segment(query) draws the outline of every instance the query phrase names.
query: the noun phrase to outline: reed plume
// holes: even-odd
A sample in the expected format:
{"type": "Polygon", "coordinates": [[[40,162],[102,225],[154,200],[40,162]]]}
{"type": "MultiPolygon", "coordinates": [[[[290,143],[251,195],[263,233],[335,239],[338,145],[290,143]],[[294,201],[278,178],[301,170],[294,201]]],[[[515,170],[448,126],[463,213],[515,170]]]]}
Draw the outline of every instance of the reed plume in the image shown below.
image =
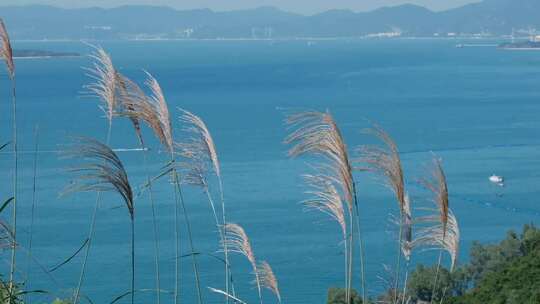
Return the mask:
{"type": "Polygon", "coordinates": [[[100,107],[105,114],[110,125],[111,123],[118,105],[119,87],[119,76],[113,64],[111,57],[102,47],[92,46],[94,48],[94,52],[89,57],[94,60],[92,68],[84,68],[87,72],[87,76],[93,80],[91,84],[83,86],[90,95],[98,98],[103,103],[100,107]]]}
{"type": "Polygon", "coordinates": [[[358,234],[360,253],[361,279],[362,289],[362,299],[366,301],[365,290],[364,257],[363,245],[359,220],[359,212],[355,181],[352,174],[352,168],[347,149],[340,131],[334,119],[330,113],[325,112],[308,111],[290,115],[286,119],[286,123],[292,132],[285,140],[286,144],[292,145],[289,151],[289,156],[294,157],[305,155],[320,156],[324,160],[324,164],[319,167],[326,171],[327,174],[338,189],[343,201],[347,202],[350,228],[349,235],[349,267],[347,293],[347,302],[350,302],[350,293],[352,281],[352,263],[354,235],[353,227],[355,222],[358,234]]]}
{"type": "Polygon", "coordinates": [[[448,216],[448,220],[446,232],[444,232],[441,224],[432,220],[438,216],[420,218],[418,221],[426,223],[434,223],[433,225],[419,229],[419,230],[412,243],[412,247],[423,247],[429,249],[440,249],[445,251],[449,254],[451,261],[450,270],[453,271],[457,263],[459,252],[460,232],[457,219],[451,209],[449,209],[448,216]]]}
{"type": "MultiPolygon", "coordinates": [[[[381,127],[376,126],[363,132],[376,136],[384,145],[384,147],[376,146],[364,146],[359,149],[361,156],[357,161],[361,164],[365,164],[367,167],[366,169],[375,173],[384,179],[384,184],[394,192],[398,204],[400,216],[399,225],[398,246],[396,264],[396,273],[394,287],[396,298],[399,288],[401,257],[402,252],[405,256],[406,260],[409,258],[410,252],[403,243],[403,239],[405,220],[406,197],[404,179],[404,175],[398,148],[395,142],[388,133],[384,131],[381,127]]],[[[397,298],[393,301],[397,302],[397,298]]]]}
{"type": "Polygon", "coordinates": [[[185,205],[176,164],[176,145],[173,139],[173,131],[168,107],[162,89],[158,82],[150,73],[146,72],[148,78],[145,83],[151,92],[150,96],[143,98],[141,96],[134,98],[128,98],[124,99],[123,114],[128,116],[135,120],[145,123],[152,131],[170,155],[170,160],[166,170],[161,176],[171,174],[174,191],[175,209],[175,288],[174,295],[175,303],[178,303],[179,297],[179,282],[180,234],[179,222],[178,217],[180,203],[182,207],[187,228],[193,266],[197,290],[199,304],[202,304],[202,293],[200,285],[200,279],[197,260],[194,248],[190,222],[185,205]]]}
{"type": "Polygon", "coordinates": [[[347,236],[347,231],[345,213],[342,200],[330,177],[322,175],[304,175],[304,179],[311,189],[305,193],[313,196],[303,202],[307,209],[317,210],[329,216],[337,222],[341,229],[343,240],[346,240],[347,236]]]}
{"type": "MultiPolygon", "coordinates": [[[[133,105],[132,99],[146,99],[147,97],[141,88],[137,84],[127,77],[117,72],[117,81],[119,85],[119,91],[120,109],[114,114],[122,116],[125,107],[128,111],[134,109],[130,108],[132,103],[133,105]]],[[[146,151],[141,129],[140,122],[135,116],[129,115],[124,115],[129,118],[132,123],[134,129],[138,140],[142,149],[146,151]]]]}
{"type": "Polygon", "coordinates": [[[15,67],[13,59],[13,52],[10,40],[9,35],[4,22],[2,18],[0,18],[0,57],[4,60],[6,64],[9,77],[13,80],[15,76],[15,67]]]}
{"type": "Polygon", "coordinates": [[[161,87],[158,82],[150,73],[146,72],[148,78],[145,83],[151,91],[149,98],[150,103],[141,109],[141,120],[146,122],[167,150],[172,154],[174,153],[174,144],[172,128],[168,106],[161,87]],[[150,115],[149,111],[155,112],[150,115]],[[149,115],[149,118],[144,116],[149,115]],[[148,118],[146,120],[142,118],[148,118]]]}
{"type": "Polygon", "coordinates": [[[132,189],[125,169],[119,157],[106,145],[94,139],[81,138],[77,147],[66,153],[68,157],[80,159],[85,162],[78,166],[70,168],[69,171],[77,176],[63,193],[82,192],[103,192],[107,191],[114,192],[121,196],[129,213],[131,224],[131,269],[132,273],[131,280],[131,303],[134,304],[135,282],[135,256],[134,245],[135,239],[134,224],[135,220],[134,213],[134,198],[132,189]]]}
{"type": "MultiPolygon", "coordinates": [[[[420,219],[419,221],[422,222],[437,221],[440,228],[431,231],[433,237],[441,237],[438,241],[442,244],[446,243],[447,231],[449,219],[449,205],[448,190],[445,173],[444,173],[440,159],[434,156],[433,163],[433,168],[431,171],[431,176],[426,179],[421,179],[419,182],[432,192],[433,196],[432,200],[437,208],[437,215],[429,216],[420,219]]],[[[436,288],[442,260],[442,254],[445,247],[441,247],[440,250],[437,265],[435,278],[431,295],[432,296],[430,302],[434,299],[432,298],[436,288]]]]}
{"type": "MultiPolygon", "coordinates": [[[[89,95],[99,100],[101,103],[100,107],[105,114],[108,122],[108,127],[105,145],[109,145],[110,141],[112,129],[112,121],[114,114],[117,110],[118,104],[118,95],[120,94],[118,82],[119,82],[119,75],[113,65],[111,57],[103,48],[95,46],[90,46],[95,50],[90,56],[94,61],[91,68],[84,68],[92,82],[84,87],[89,95]]],[[[95,230],[96,217],[101,199],[101,192],[97,191],[96,199],[86,244],[85,254],[82,265],[78,283],[74,295],[74,304],[78,304],[80,292],[82,287],[89,255],[95,230]]]]}
{"type": "MultiPolygon", "coordinates": [[[[15,67],[13,59],[13,52],[9,35],[3,20],[0,17],[0,55],[6,64],[9,77],[11,81],[12,101],[12,127],[13,169],[12,184],[13,189],[12,216],[12,230],[14,241],[15,243],[17,239],[17,211],[18,189],[18,150],[17,113],[16,90],[15,67]]],[[[9,289],[10,295],[13,291],[14,285],[14,278],[16,266],[16,246],[13,246],[11,252],[10,274],[9,289]]],[[[14,301],[10,296],[9,304],[10,304],[14,301]]]]}
{"type": "Polygon", "coordinates": [[[311,190],[304,192],[312,197],[302,202],[306,209],[319,211],[329,216],[338,223],[341,229],[344,247],[345,273],[345,286],[348,286],[348,259],[347,255],[348,251],[347,238],[347,223],[345,217],[345,212],[343,203],[340,195],[332,182],[332,178],[323,174],[318,175],[304,175],[304,179],[311,190]]]}
{"type": "MultiPolygon", "coordinates": [[[[220,165],[215,144],[210,132],[205,123],[201,118],[190,112],[179,108],[182,114],[180,117],[180,123],[184,125],[184,130],[190,136],[185,142],[178,144],[179,152],[188,162],[184,164],[187,169],[183,179],[188,183],[202,188],[208,199],[220,237],[220,241],[223,245],[223,249],[225,261],[225,292],[229,294],[229,283],[232,279],[231,268],[228,253],[227,243],[225,241],[225,232],[223,227],[226,222],[225,209],[225,205],[220,165]],[[222,220],[221,224],[218,218],[214,202],[209,187],[209,176],[212,172],[218,180],[221,202],[222,220]]],[[[232,286],[232,295],[235,296],[234,286],[232,286]]],[[[226,303],[230,299],[226,296],[226,303]]]]}
{"type": "Polygon", "coordinates": [[[143,151],[143,165],[147,181],[146,185],[147,185],[152,215],[152,222],[154,238],[154,261],[156,272],[156,294],[157,304],[160,304],[161,300],[161,290],[160,269],[159,265],[160,253],[159,236],[155,203],[153,193],[152,181],[150,177],[148,166],[148,151],[143,138],[139,119],[137,115],[130,115],[129,112],[135,111],[134,105],[140,103],[144,104],[148,98],[140,87],[134,82],[125,76],[118,73],[117,76],[120,94],[119,97],[120,109],[116,115],[126,116],[130,119],[139,142],[140,146],[143,151]]]}
{"type": "Polygon", "coordinates": [[[270,265],[266,261],[262,261],[259,265],[257,269],[259,278],[261,283],[261,286],[271,291],[277,298],[279,303],[281,303],[281,297],[280,293],[277,279],[270,265]]]}
{"type": "Polygon", "coordinates": [[[255,256],[251,246],[250,241],[247,235],[244,230],[240,225],[233,223],[226,223],[224,227],[225,235],[226,237],[222,247],[228,246],[229,252],[238,253],[246,257],[252,267],[253,272],[255,276],[255,282],[257,287],[259,299],[260,303],[262,304],[262,300],[261,281],[255,256]]]}
{"type": "Polygon", "coordinates": [[[448,189],[445,174],[443,170],[441,160],[435,157],[433,161],[433,167],[430,178],[420,180],[421,184],[433,193],[433,202],[436,204],[438,212],[439,220],[442,226],[443,238],[446,234],[446,228],[448,221],[449,208],[448,189]]]}

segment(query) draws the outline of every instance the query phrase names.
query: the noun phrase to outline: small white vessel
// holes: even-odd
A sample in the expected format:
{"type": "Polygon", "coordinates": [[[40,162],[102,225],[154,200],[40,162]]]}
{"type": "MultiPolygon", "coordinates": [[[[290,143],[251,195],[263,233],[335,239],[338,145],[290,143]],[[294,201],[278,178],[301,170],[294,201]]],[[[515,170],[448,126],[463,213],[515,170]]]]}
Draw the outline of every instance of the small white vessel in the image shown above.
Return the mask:
{"type": "Polygon", "coordinates": [[[501,185],[504,183],[504,177],[493,174],[493,175],[490,176],[489,179],[490,182],[495,183],[501,185]]]}

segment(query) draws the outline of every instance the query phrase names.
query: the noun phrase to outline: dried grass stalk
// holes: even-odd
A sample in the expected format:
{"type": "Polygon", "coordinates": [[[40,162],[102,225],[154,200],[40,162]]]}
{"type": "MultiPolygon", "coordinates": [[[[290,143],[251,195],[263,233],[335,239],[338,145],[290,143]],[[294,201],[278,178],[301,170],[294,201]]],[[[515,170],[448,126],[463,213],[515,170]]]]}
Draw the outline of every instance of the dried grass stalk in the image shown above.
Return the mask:
{"type": "MultiPolygon", "coordinates": [[[[214,141],[209,130],[203,120],[196,115],[183,109],[179,109],[181,112],[180,121],[184,126],[184,130],[188,135],[186,141],[176,145],[180,154],[186,161],[182,163],[184,173],[183,178],[183,182],[196,186],[201,187],[206,194],[211,208],[220,237],[220,240],[223,245],[223,249],[225,261],[225,277],[226,293],[229,293],[229,281],[232,280],[227,244],[225,241],[225,233],[223,226],[226,222],[225,209],[225,205],[219,160],[214,141]],[[222,224],[218,218],[213,198],[209,188],[210,184],[209,180],[212,173],[216,176],[218,180],[221,200],[222,218],[222,224]]],[[[234,294],[234,285],[233,287],[233,296],[234,294]]]]}
{"type": "Polygon", "coordinates": [[[332,115],[328,112],[308,111],[290,115],[286,119],[286,124],[293,132],[285,139],[285,143],[293,146],[289,150],[289,156],[294,157],[303,155],[320,156],[323,160],[323,164],[318,167],[322,169],[339,191],[343,201],[347,203],[348,208],[350,231],[349,240],[348,275],[347,298],[350,303],[349,293],[351,289],[352,267],[352,256],[354,236],[353,227],[355,221],[358,233],[360,252],[362,295],[363,300],[366,301],[365,290],[365,281],[363,255],[363,245],[359,220],[359,213],[358,204],[355,191],[355,185],[352,173],[352,167],[349,158],[348,151],[340,131],[332,115]]]}
{"type": "MultiPolygon", "coordinates": [[[[134,215],[134,198],[132,188],[129,181],[127,173],[121,161],[114,151],[106,145],[96,140],[88,138],[80,138],[78,146],[71,150],[65,153],[67,157],[74,158],[79,158],[85,162],[81,165],[70,168],[69,171],[77,176],[75,180],[65,189],[64,193],[83,192],[93,191],[100,192],[110,191],[115,192],[121,196],[129,212],[131,225],[131,303],[134,304],[135,282],[135,255],[134,244],[135,240],[134,215]]],[[[75,301],[78,301],[78,289],[77,294],[75,301]]]]}
{"type": "MultiPolygon", "coordinates": [[[[17,127],[17,110],[16,93],[15,66],[13,60],[13,52],[8,32],[2,19],[0,17],[0,56],[6,63],[8,74],[11,80],[12,98],[12,126],[13,138],[12,136],[13,144],[13,172],[12,177],[13,181],[12,226],[12,232],[14,243],[17,241],[17,212],[18,190],[18,150],[17,127]]],[[[14,288],[14,279],[16,267],[16,246],[12,246],[9,279],[9,286],[8,290],[11,295],[14,288]]],[[[13,303],[13,300],[10,296],[9,303],[13,303]]]]}
{"type": "Polygon", "coordinates": [[[237,303],[243,304],[247,304],[246,302],[241,300],[235,296],[230,294],[225,291],[218,289],[210,287],[208,287],[209,290],[215,293],[217,293],[223,295],[229,299],[230,299],[237,303]]]}

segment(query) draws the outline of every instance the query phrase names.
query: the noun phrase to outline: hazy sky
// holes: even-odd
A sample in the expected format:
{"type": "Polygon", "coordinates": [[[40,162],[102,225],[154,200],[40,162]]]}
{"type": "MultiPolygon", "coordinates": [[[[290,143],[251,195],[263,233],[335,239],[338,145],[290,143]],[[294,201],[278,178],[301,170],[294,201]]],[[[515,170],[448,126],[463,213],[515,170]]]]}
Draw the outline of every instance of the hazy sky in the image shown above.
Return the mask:
{"type": "Polygon", "coordinates": [[[229,10],[247,8],[252,8],[262,6],[273,6],[278,7],[284,10],[306,14],[311,14],[330,9],[341,9],[345,8],[357,11],[364,11],[374,9],[383,6],[388,6],[406,3],[412,3],[424,6],[434,10],[442,10],[463,5],[469,3],[481,1],[479,0],[0,0],[0,4],[5,5],[46,4],[64,7],[85,7],[92,6],[111,7],[128,4],[147,4],[171,6],[179,9],[210,8],[216,10],[229,10]]]}

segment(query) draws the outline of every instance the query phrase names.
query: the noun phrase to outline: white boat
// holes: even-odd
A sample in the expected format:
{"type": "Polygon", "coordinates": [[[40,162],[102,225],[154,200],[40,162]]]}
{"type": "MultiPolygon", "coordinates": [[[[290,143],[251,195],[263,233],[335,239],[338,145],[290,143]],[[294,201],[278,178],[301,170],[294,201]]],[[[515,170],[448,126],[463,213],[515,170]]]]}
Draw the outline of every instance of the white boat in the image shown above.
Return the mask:
{"type": "Polygon", "coordinates": [[[499,184],[500,185],[504,183],[504,177],[493,174],[493,175],[489,177],[489,181],[493,183],[499,184]]]}

